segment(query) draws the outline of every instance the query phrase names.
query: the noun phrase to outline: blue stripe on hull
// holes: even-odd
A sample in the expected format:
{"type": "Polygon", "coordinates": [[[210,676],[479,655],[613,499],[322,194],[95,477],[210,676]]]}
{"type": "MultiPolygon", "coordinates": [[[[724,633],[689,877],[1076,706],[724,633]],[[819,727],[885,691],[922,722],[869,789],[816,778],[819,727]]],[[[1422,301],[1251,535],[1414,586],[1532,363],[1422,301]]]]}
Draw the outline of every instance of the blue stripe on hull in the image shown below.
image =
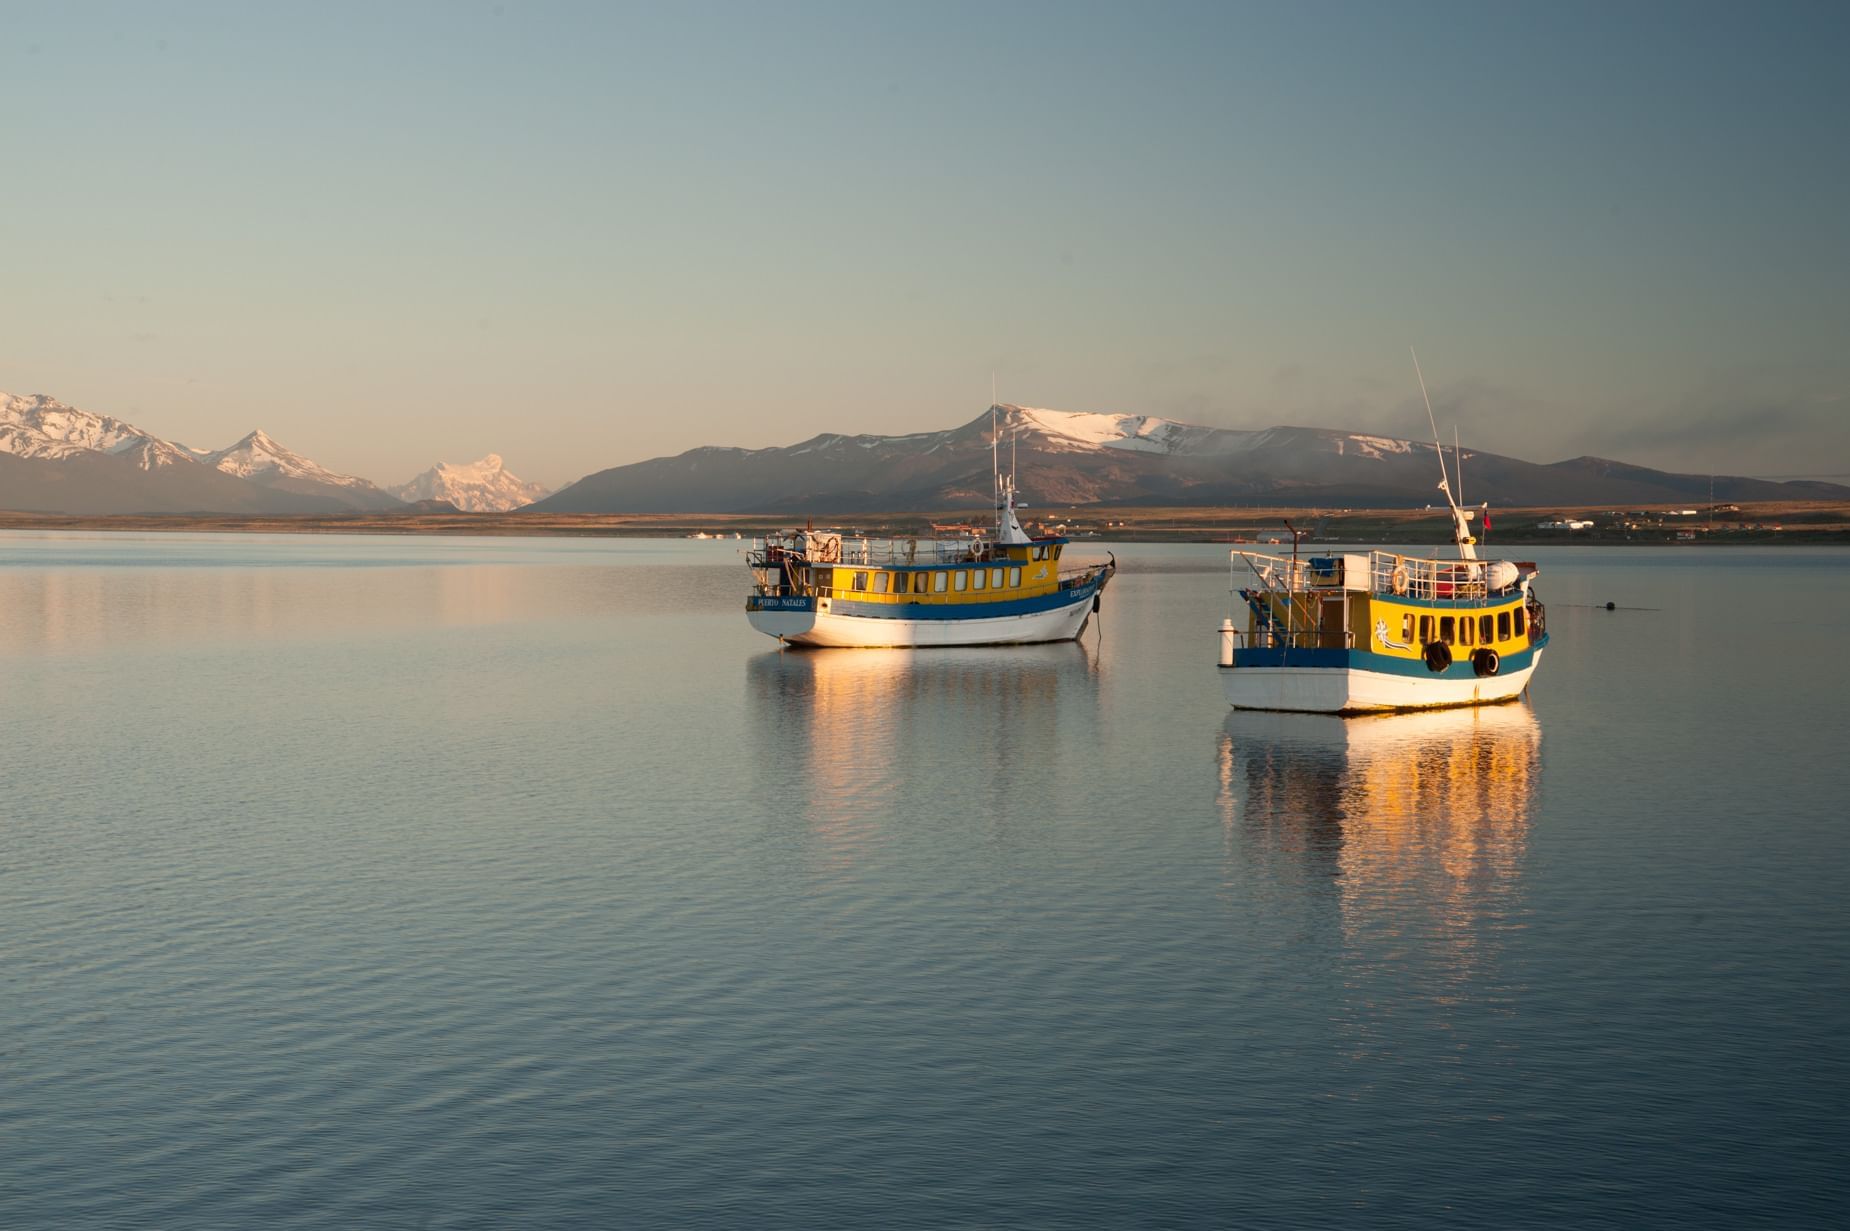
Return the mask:
{"type": "MultiPolygon", "coordinates": [[[[1426,679],[1477,679],[1467,652],[1442,672],[1432,672],[1420,658],[1401,658],[1362,650],[1271,647],[1235,649],[1233,668],[1258,668],[1351,669],[1426,679]]],[[[1546,646],[1548,638],[1546,633],[1523,650],[1501,655],[1499,673],[1520,671],[1532,665],[1536,652],[1546,646]]]]}

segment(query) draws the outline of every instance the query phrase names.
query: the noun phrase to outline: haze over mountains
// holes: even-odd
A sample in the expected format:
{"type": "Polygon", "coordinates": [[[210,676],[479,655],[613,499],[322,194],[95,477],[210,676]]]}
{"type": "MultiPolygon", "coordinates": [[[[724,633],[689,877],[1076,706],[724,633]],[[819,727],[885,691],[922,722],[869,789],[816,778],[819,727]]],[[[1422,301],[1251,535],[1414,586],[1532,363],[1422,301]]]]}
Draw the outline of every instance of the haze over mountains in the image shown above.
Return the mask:
{"type": "MultiPolygon", "coordinates": [[[[552,495],[508,472],[497,454],[464,465],[441,463],[404,484],[384,489],[366,479],[333,472],[255,430],[222,450],[191,449],[109,416],[82,411],[44,395],[0,395],[0,509],[85,515],[126,513],[329,514],[450,505],[462,511],[503,512],[526,507],[548,513],[703,513],[846,514],[983,508],[991,501],[991,442],[999,440],[1005,470],[1012,452],[1020,488],[1031,505],[1414,507],[1434,502],[1438,468],[1431,443],[1301,426],[1237,431],[1148,416],[999,406],[954,429],[896,436],[823,434],[791,446],[760,449],[710,447],[595,472],[552,495]]],[[[1464,499],[1504,506],[1575,506],[1702,502],[1710,498],[1740,500],[1850,499],[1850,488],[1834,484],[1670,473],[1587,456],[1546,465],[1465,449],[1464,499]]]]}
{"type": "MultiPolygon", "coordinates": [[[[1434,502],[1439,471],[1433,444],[1317,428],[1277,427],[1256,431],[1216,428],[1139,415],[1066,412],[1008,405],[996,408],[1004,471],[1012,448],[1019,486],[1030,503],[1045,507],[1093,504],[1163,506],[1408,507],[1434,502]]],[[[759,512],[841,514],[983,507],[991,500],[991,415],[988,411],[956,429],[899,436],[823,434],[789,447],[752,450],[710,447],[594,473],[531,507],[541,512],[759,512]]],[[[1712,476],[1673,474],[1592,457],[1541,464],[1466,449],[1463,487],[1466,499],[1510,506],[1662,503],[1707,500],[1712,476]]],[[[1714,496],[1732,500],[1850,499],[1850,488],[1832,484],[1714,476],[1714,496]]]]}

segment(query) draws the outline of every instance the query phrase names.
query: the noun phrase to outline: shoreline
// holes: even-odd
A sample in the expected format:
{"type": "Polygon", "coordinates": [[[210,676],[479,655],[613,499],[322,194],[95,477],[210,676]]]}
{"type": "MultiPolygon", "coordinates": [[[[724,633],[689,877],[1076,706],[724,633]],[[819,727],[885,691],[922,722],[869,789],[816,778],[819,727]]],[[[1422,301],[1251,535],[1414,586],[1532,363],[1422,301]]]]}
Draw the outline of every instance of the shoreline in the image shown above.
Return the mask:
{"type": "MultiPolygon", "coordinates": [[[[84,515],[0,511],[0,530],[107,532],[693,538],[697,535],[749,538],[811,519],[771,514],[362,513],[318,515],[138,514],[84,515]]],[[[1742,505],[1685,517],[1676,506],[1637,506],[1624,510],[1554,507],[1491,510],[1492,529],[1482,537],[1484,546],[1689,544],[1704,543],[1748,545],[1850,543],[1850,502],[1780,502],[1742,505]],[[1592,530],[1539,530],[1538,522],[1566,517],[1593,520],[1592,530]]],[[[1077,542],[1162,542],[1249,543],[1257,547],[1292,545],[1287,522],[1306,535],[1305,543],[1447,545],[1444,516],[1431,509],[1082,508],[1052,509],[1034,526],[1066,534],[1077,542]]],[[[817,524],[872,537],[920,537],[986,522],[988,512],[963,509],[921,514],[864,514],[814,519],[817,524]]]]}

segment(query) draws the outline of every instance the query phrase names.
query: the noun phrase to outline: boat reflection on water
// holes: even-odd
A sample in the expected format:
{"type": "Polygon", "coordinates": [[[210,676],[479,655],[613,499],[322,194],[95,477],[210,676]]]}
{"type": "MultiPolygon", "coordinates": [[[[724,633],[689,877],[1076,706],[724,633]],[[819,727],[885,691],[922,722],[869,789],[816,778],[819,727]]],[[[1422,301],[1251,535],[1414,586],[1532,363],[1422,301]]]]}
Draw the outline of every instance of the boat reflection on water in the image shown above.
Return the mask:
{"type": "Polygon", "coordinates": [[[995,826],[1034,818],[1009,816],[1032,800],[1036,819],[1056,809],[1078,786],[1062,781],[1062,766],[1098,754],[1097,663],[1085,646],[1070,642],[1036,646],[771,652],[748,659],[746,686],[755,788],[769,798],[786,798],[810,834],[847,860],[894,828],[927,818],[949,826],[995,826]]]}
{"type": "Polygon", "coordinates": [[[1408,940],[1425,935],[1451,950],[1454,971],[1474,965],[1490,926],[1506,923],[1514,909],[1539,780],[1541,727],[1527,703],[1343,719],[1335,716],[1234,711],[1220,735],[1220,802],[1231,851],[1237,847],[1250,865],[1289,863],[1334,886],[1346,936],[1352,943],[1375,931],[1408,940]]]}

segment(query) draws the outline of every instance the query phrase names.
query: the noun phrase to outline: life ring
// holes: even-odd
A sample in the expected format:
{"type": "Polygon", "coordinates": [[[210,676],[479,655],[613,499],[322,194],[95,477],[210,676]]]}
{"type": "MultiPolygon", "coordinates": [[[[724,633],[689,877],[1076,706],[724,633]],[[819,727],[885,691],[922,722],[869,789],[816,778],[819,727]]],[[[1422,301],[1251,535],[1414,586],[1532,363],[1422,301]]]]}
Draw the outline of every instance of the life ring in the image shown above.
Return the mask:
{"type": "Polygon", "coordinates": [[[1443,641],[1436,639],[1427,643],[1423,649],[1423,658],[1429,670],[1435,673],[1444,672],[1452,663],[1453,659],[1450,647],[1443,641]]]}
{"type": "Polygon", "coordinates": [[[1409,583],[1408,573],[1404,566],[1397,564],[1391,574],[1390,583],[1392,592],[1397,595],[1406,595],[1409,583]]]}
{"type": "Polygon", "coordinates": [[[1500,658],[1495,650],[1486,647],[1478,649],[1472,656],[1472,664],[1475,674],[1480,677],[1495,676],[1500,669],[1500,658]]]}

